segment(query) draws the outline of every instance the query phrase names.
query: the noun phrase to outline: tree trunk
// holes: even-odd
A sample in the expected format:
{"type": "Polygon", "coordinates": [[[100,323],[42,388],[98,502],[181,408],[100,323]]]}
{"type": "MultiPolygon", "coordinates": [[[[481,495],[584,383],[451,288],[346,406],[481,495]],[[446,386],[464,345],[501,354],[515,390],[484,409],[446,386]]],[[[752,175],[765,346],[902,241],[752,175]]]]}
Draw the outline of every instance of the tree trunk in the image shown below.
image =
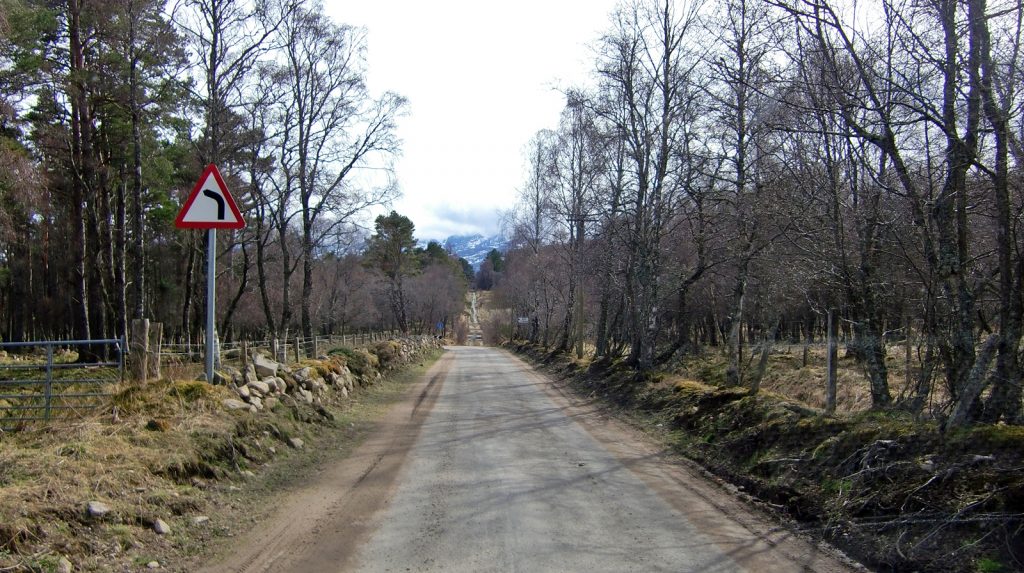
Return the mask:
{"type": "Polygon", "coordinates": [[[750,257],[745,254],[740,260],[733,294],[733,310],[729,324],[730,328],[729,339],[729,358],[730,364],[727,373],[727,381],[729,385],[738,386],[743,384],[743,349],[741,331],[744,314],[745,299],[747,282],[749,277],[749,269],[750,257]]]}
{"type": "MultiPolygon", "coordinates": [[[[71,105],[72,157],[73,167],[71,199],[72,250],[73,280],[77,305],[74,309],[75,337],[84,340],[91,339],[89,293],[86,264],[88,249],[86,238],[86,222],[85,207],[91,176],[88,166],[91,153],[88,143],[91,137],[89,127],[90,121],[84,79],[86,72],[84,68],[84,47],[81,37],[80,17],[83,4],[82,0],[68,0],[68,23],[70,62],[69,97],[71,105]]],[[[82,348],[80,354],[87,354],[87,348],[82,348]]]]}
{"type": "Polygon", "coordinates": [[[301,327],[303,337],[307,339],[312,338],[313,334],[313,329],[311,311],[311,302],[313,287],[313,248],[311,238],[311,229],[304,229],[303,240],[303,279],[301,307],[301,327]]]}
{"type": "Polygon", "coordinates": [[[222,319],[220,330],[225,338],[225,342],[230,342],[232,338],[231,322],[234,314],[242,298],[247,291],[248,283],[250,261],[247,246],[243,243],[241,247],[242,253],[242,262],[243,266],[242,273],[237,290],[235,294],[227,306],[223,320],[222,319]]]}
{"type": "Polygon", "coordinates": [[[130,34],[129,45],[132,52],[130,56],[130,66],[129,85],[132,141],[132,163],[131,186],[132,208],[131,225],[132,243],[131,255],[133,260],[133,295],[132,318],[141,320],[145,314],[145,264],[144,209],[142,193],[142,168],[141,105],[139,101],[139,58],[136,52],[137,36],[137,20],[133,12],[136,3],[128,2],[130,34]]]}
{"type": "Polygon", "coordinates": [[[999,281],[999,311],[1000,335],[995,371],[992,378],[992,391],[986,404],[984,417],[987,422],[994,423],[1001,418],[1010,423],[1018,423],[1021,418],[1021,376],[1019,360],[1019,350],[1024,310],[1022,291],[1024,272],[1024,260],[1019,257],[1015,264],[1013,258],[1016,241],[1009,185],[1009,151],[1010,129],[1006,111],[998,103],[994,93],[995,66],[991,53],[991,41],[986,10],[986,0],[968,0],[971,43],[976,43],[980,73],[976,78],[985,114],[992,127],[995,167],[991,174],[996,210],[996,247],[998,255],[999,281]]]}
{"type": "Polygon", "coordinates": [[[1000,339],[1000,335],[991,335],[986,341],[980,351],[977,359],[974,363],[960,394],[949,417],[944,426],[947,431],[964,425],[969,422],[969,413],[973,408],[975,402],[984,389],[988,369],[991,362],[993,353],[1000,339]]]}
{"type": "Polygon", "coordinates": [[[186,247],[188,254],[185,271],[185,277],[184,281],[185,289],[183,296],[181,319],[181,333],[185,340],[191,343],[192,330],[191,310],[195,277],[195,269],[196,249],[194,243],[195,239],[194,234],[189,234],[186,239],[186,247]]]}

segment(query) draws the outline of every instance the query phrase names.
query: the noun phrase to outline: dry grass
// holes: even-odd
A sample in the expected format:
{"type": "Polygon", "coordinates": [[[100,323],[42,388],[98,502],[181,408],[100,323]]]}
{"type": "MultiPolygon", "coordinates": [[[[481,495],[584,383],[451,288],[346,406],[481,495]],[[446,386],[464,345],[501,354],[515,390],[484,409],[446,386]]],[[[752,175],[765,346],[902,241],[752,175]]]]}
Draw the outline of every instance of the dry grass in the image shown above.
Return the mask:
{"type": "MultiPolygon", "coordinates": [[[[37,431],[0,434],[0,571],[55,571],[60,557],[69,557],[76,571],[132,571],[145,569],[145,564],[156,559],[164,570],[188,571],[203,548],[219,544],[272,505],[258,503],[260,497],[272,497],[299,472],[310,471],[320,457],[341,451],[373,426],[370,422],[404,386],[382,380],[353,399],[330,393],[324,409],[284,400],[274,410],[255,413],[223,410],[222,399],[237,396],[227,388],[190,380],[163,380],[143,386],[127,385],[113,388],[108,404],[89,418],[76,421],[59,421],[37,431]],[[85,504],[95,500],[107,504],[112,512],[101,520],[88,517],[85,504]],[[157,535],[151,526],[158,517],[171,525],[171,534],[157,535]],[[301,437],[308,445],[304,451],[289,449],[289,437],[301,437]],[[203,514],[212,518],[203,526],[192,521],[203,514]],[[317,443],[331,441],[330,446],[319,448],[317,443]]],[[[360,350],[352,351],[368,369],[377,367],[377,356],[360,350]]]]}
{"type": "Polygon", "coordinates": [[[212,413],[220,410],[219,400],[227,396],[227,389],[211,387],[209,392],[201,396],[179,392],[184,384],[164,381],[144,388],[130,387],[113,396],[109,407],[87,419],[73,422],[57,422],[39,431],[9,434],[0,439],[0,533],[0,567],[28,570],[46,570],[56,553],[78,556],[79,566],[85,569],[100,567],[99,562],[145,542],[160,541],[146,526],[158,517],[204,505],[193,485],[176,483],[166,475],[166,468],[183,465],[196,458],[193,436],[198,432],[214,434],[230,432],[235,420],[212,413]],[[85,504],[93,500],[105,502],[113,509],[105,522],[118,527],[98,529],[85,513],[85,504]],[[38,552],[40,547],[49,548],[54,554],[38,552]]]}

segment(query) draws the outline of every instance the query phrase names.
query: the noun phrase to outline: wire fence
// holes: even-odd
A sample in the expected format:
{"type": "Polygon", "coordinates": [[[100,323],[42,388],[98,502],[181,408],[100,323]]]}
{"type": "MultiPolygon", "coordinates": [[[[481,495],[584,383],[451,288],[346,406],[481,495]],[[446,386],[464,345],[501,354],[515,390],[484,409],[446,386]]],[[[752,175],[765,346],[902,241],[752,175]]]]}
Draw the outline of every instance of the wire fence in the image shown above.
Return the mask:
{"type": "MultiPolygon", "coordinates": [[[[339,335],[320,335],[312,337],[300,337],[254,340],[243,339],[226,343],[219,343],[216,351],[221,361],[239,361],[243,355],[250,356],[254,353],[264,353],[281,362],[291,360],[298,361],[304,358],[314,358],[323,354],[333,348],[344,346],[355,348],[360,347],[393,337],[399,333],[390,331],[368,331],[339,335]]],[[[161,359],[174,363],[201,363],[204,359],[206,350],[204,343],[173,342],[162,343],[159,351],[161,359]]]]}

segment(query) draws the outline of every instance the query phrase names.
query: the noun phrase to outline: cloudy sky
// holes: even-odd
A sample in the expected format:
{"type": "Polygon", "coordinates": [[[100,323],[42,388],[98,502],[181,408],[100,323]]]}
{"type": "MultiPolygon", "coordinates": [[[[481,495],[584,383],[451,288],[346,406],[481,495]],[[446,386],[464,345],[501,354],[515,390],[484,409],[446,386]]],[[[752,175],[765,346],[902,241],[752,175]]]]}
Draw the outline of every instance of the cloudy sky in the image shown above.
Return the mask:
{"type": "Polygon", "coordinates": [[[403,155],[396,167],[403,196],[393,207],[416,223],[418,239],[442,239],[454,234],[496,234],[499,230],[499,212],[511,208],[525,175],[524,147],[537,130],[555,127],[564,101],[559,89],[587,82],[594,62],[592,47],[607,25],[616,0],[518,0],[509,3],[480,0],[336,0],[325,2],[328,11],[337,21],[368,28],[369,85],[374,94],[390,89],[410,99],[410,114],[400,122],[399,136],[404,140],[403,155]]]}

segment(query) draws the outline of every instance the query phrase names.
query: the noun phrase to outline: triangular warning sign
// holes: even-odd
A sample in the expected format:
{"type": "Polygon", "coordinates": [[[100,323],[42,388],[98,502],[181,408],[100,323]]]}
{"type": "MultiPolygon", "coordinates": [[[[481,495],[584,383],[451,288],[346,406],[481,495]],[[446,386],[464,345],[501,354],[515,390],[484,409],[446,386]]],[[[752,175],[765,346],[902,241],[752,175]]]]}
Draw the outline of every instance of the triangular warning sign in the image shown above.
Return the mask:
{"type": "Polygon", "coordinates": [[[175,221],[175,226],[179,228],[224,229],[239,229],[245,227],[245,223],[216,166],[211,163],[206,168],[184,204],[175,221]]]}

